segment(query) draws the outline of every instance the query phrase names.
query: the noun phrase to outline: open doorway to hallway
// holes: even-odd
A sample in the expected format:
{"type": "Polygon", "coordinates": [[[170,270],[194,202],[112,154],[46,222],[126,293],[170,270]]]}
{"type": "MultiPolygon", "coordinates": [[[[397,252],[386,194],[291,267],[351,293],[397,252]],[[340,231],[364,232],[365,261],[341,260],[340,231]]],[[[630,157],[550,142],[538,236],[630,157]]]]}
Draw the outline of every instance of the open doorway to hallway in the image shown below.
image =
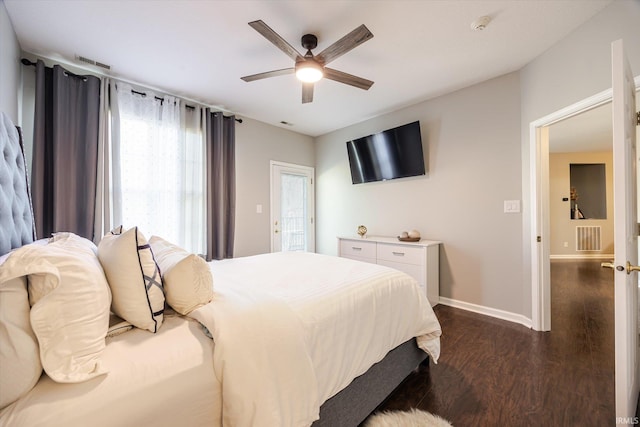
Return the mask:
{"type": "Polygon", "coordinates": [[[601,406],[600,410],[613,415],[615,406],[614,279],[612,270],[601,269],[600,262],[613,258],[614,230],[613,192],[612,115],[610,102],[549,126],[549,198],[548,202],[550,233],[549,247],[550,269],[551,329],[548,350],[562,349],[558,361],[572,371],[572,375],[585,381],[582,387],[576,387],[575,393],[585,393],[586,389],[599,390],[599,399],[593,402],[601,406]]]}

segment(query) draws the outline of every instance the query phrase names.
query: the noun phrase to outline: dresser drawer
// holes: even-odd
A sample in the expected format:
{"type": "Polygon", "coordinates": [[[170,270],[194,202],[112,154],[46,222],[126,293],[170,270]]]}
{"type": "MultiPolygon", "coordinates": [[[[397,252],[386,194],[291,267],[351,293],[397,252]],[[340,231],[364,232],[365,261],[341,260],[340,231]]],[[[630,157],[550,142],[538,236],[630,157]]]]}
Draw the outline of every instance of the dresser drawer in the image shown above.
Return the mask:
{"type": "Polygon", "coordinates": [[[403,245],[378,244],[377,249],[377,259],[407,264],[419,265],[421,266],[425,264],[425,253],[423,247],[403,245]]]}
{"type": "Polygon", "coordinates": [[[340,256],[348,257],[367,258],[372,258],[375,263],[376,253],[376,243],[372,242],[352,240],[340,240],[340,256]]]}
{"type": "Polygon", "coordinates": [[[424,267],[414,264],[409,264],[390,261],[378,259],[378,264],[393,268],[403,272],[414,278],[424,290],[426,296],[426,286],[424,274],[424,267]]]}
{"type": "Polygon", "coordinates": [[[377,263],[375,258],[371,258],[355,256],[348,256],[342,255],[341,257],[358,261],[374,264],[378,264],[377,263]]]}

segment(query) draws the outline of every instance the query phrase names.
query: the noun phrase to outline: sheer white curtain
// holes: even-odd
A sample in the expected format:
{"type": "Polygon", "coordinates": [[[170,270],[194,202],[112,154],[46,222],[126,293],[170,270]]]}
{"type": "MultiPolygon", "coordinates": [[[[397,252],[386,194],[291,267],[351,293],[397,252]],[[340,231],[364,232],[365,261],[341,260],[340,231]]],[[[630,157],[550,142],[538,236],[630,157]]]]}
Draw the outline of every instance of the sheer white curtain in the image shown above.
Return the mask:
{"type": "Polygon", "coordinates": [[[199,254],[206,254],[207,239],[206,234],[206,186],[205,179],[206,175],[205,166],[205,108],[197,106],[189,106],[183,104],[181,108],[181,123],[184,152],[183,183],[183,194],[185,201],[181,205],[182,209],[181,217],[185,219],[181,224],[182,228],[183,243],[182,247],[191,248],[191,252],[199,254]]]}
{"type": "Polygon", "coordinates": [[[118,129],[112,129],[112,133],[118,133],[117,138],[112,138],[114,170],[113,185],[113,200],[122,202],[113,204],[113,218],[127,227],[138,226],[146,236],[158,235],[192,252],[201,254],[205,252],[205,220],[203,111],[198,107],[188,107],[180,99],[170,96],[161,96],[150,91],[138,92],[129,85],[118,82],[116,104],[118,129]]]}
{"type": "Polygon", "coordinates": [[[115,183],[119,184],[119,128],[117,104],[117,94],[115,88],[115,81],[104,76],[101,81],[100,116],[99,120],[98,153],[95,210],[94,233],[93,240],[97,244],[106,233],[121,223],[120,211],[121,213],[120,199],[113,199],[113,188],[115,183]],[[117,148],[114,153],[113,147],[117,148]]]}

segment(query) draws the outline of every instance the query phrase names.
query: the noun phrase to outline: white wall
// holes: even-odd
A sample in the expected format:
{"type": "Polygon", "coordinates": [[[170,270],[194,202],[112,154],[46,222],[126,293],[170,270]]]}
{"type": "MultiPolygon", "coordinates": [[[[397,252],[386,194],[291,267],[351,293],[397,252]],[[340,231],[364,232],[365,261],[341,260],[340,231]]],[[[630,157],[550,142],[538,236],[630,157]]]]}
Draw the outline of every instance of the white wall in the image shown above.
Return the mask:
{"type": "Polygon", "coordinates": [[[0,0],[0,111],[7,113],[16,126],[20,124],[18,100],[20,77],[20,48],[14,31],[3,1],[0,0]]]}
{"type": "Polygon", "coordinates": [[[359,224],[366,225],[370,234],[394,236],[405,230],[418,229],[425,238],[444,241],[440,254],[440,296],[517,313],[522,313],[521,214],[503,214],[504,200],[520,199],[521,190],[520,143],[520,83],[516,72],[316,138],[317,214],[317,248],[320,253],[336,254],[336,235],[354,235],[359,224]],[[345,141],[420,119],[427,166],[427,176],[375,183],[351,185],[345,141]]]}
{"type": "Polygon", "coordinates": [[[520,72],[521,87],[522,161],[522,192],[525,205],[522,228],[523,238],[523,304],[525,311],[521,314],[531,317],[531,244],[530,240],[531,230],[529,206],[531,180],[529,167],[530,159],[529,123],[612,87],[611,86],[611,42],[624,38],[626,52],[635,76],[640,74],[640,0],[615,0],[606,8],[526,66],[520,72]]]}
{"type": "Polygon", "coordinates": [[[313,167],[315,163],[315,156],[313,138],[274,126],[250,119],[243,119],[243,124],[236,124],[236,186],[237,190],[235,239],[234,256],[238,257],[270,252],[270,160],[274,160],[313,167]],[[257,204],[262,205],[262,213],[256,213],[257,204]]]}

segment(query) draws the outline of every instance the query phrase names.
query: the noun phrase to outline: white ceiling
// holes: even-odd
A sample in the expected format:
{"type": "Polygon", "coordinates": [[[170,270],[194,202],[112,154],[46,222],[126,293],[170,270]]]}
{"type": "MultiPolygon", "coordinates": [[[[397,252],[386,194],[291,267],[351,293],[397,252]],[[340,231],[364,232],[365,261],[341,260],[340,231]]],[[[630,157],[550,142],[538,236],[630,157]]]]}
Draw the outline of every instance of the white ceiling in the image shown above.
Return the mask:
{"type": "Polygon", "coordinates": [[[603,152],[612,151],[612,140],[613,136],[612,119],[612,104],[609,102],[596,108],[587,111],[554,124],[549,127],[549,151],[557,153],[576,152],[603,152]]]}
{"type": "Polygon", "coordinates": [[[112,66],[112,76],[157,88],[231,112],[308,135],[316,136],[519,69],[609,4],[612,0],[537,0],[393,1],[355,0],[349,1],[181,0],[3,0],[22,49],[27,52],[72,64],[77,54],[112,66]],[[301,86],[292,74],[248,83],[239,79],[243,76],[292,66],[293,61],[246,24],[260,18],[303,54],[300,39],[304,33],[314,33],[319,40],[316,54],[361,24],[365,24],[374,35],[372,39],[332,62],[332,68],[372,80],[376,83],[367,91],[327,80],[316,83],[313,103],[301,105],[301,86]],[[471,30],[471,21],[488,14],[493,20],[484,31],[471,30]],[[280,125],[281,121],[290,122],[292,126],[280,125]]]}

